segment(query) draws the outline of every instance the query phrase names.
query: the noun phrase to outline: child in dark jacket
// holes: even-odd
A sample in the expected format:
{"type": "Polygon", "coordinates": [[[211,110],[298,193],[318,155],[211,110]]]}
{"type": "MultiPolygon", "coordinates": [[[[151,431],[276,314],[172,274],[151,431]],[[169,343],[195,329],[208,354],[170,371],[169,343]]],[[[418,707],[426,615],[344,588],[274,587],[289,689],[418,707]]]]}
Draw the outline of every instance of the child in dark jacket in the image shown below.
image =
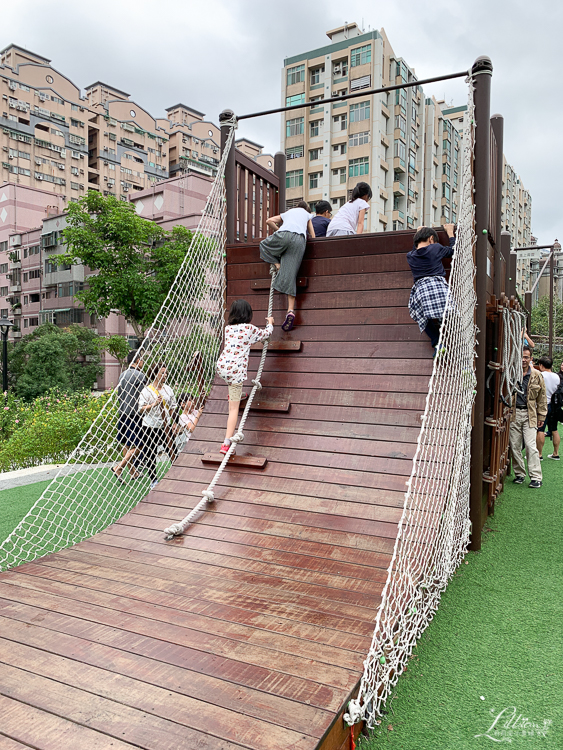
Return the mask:
{"type": "Polygon", "coordinates": [[[326,236],[327,229],[330,223],[332,212],[330,202],[322,200],[316,203],[315,209],[316,215],[312,218],[312,223],[315,233],[315,237],[322,237],[326,236]]]}
{"type": "Polygon", "coordinates": [[[420,331],[427,334],[435,351],[439,340],[440,328],[446,307],[448,290],[443,263],[443,258],[453,257],[455,238],[453,224],[446,224],[444,228],[449,238],[449,246],[440,245],[436,230],[428,227],[418,227],[414,240],[414,248],[406,256],[413,275],[414,284],[411,291],[409,302],[409,308],[410,316],[418,323],[420,331]]]}

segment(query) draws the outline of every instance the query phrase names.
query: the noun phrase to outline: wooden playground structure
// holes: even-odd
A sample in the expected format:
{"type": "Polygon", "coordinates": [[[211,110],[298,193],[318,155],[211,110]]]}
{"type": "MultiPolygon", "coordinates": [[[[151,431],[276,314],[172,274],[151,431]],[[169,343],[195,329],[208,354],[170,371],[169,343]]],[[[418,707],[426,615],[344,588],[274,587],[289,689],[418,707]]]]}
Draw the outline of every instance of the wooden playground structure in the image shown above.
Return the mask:
{"type": "MultiPolygon", "coordinates": [[[[406,259],[413,231],[310,240],[299,275],[296,326],[290,334],[279,331],[284,299],[275,296],[276,327],[263,376],[263,386],[244,431],[246,438],[220,479],[215,502],[183,536],[164,543],[162,529],[194,508],[215,471],[226,418],[226,386],[217,379],[196,432],[163,481],[126,516],[93,538],[0,575],[1,676],[0,681],[0,749],[81,750],[144,748],[148,750],[286,750],[343,750],[350,747],[351,730],[341,719],[349,700],[356,695],[394,545],[432,370],[432,349],[409,315],[407,304],[412,278],[406,259]]],[[[509,407],[503,402],[498,374],[503,365],[503,307],[517,308],[514,255],[510,251],[510,236],[501,231],[502,117],[490,117],[491,61],[479,57],[474,67],[477,134],[474,166],[478,329],[477,390],[472,441],[471,495],[472,549],[480,549],[481,529],[501,490],[508,466],[509,407]]],[[[257,250],[266,226],[259,205],[273,214],[284,210],[284,156],[277,157],[275,175],[233,151],[227,170],[227,304],[240,296],[251,301],[258,325],[266,312],[270,278],[257,250]]],[[[260,351],[253,351],[249,372],[254,368],[260,351]]]]}

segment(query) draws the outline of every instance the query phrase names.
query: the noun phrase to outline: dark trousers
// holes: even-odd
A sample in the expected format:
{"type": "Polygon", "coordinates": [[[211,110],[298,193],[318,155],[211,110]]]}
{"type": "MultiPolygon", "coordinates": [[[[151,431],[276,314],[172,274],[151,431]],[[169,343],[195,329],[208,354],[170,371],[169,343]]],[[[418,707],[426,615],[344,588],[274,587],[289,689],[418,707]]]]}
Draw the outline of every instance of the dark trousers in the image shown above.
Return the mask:
{"type": "Polygon", "coordinates": [[[143,462],[147,468],[151,482],[157,480],[156,466],[157,450],[160,445],[166,446],[166,436],[163,428],[151,428],[144,426],[143,431],[143,439],[142,458],[143,462]]]}
{"type": "Polygon", "coordinates": [[[442,321],[437,319],[432,319],[428,321],[424,332],[427,334],[430,339],[432,347],[436,347],[438,343],[442,321]]]}

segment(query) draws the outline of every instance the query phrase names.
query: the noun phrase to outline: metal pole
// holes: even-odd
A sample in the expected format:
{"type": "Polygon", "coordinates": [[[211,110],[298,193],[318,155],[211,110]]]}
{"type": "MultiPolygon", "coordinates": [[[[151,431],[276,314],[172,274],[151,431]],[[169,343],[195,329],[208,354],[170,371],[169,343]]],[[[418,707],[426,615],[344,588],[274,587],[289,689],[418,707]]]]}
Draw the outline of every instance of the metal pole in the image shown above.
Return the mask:
{"type": "Polygon", "coordinates": [[[550,278],[549,301],[549,337],[548,354],[550,358],[553,358],[553,347],[554,325],[554,248],[550,255],[550,278]]]}
{"type": "Polygon", "coordinates": [[[279,200],[278,213],[283,213],[286,209],[286,155],[282,152],[276,152],[274,159],[274,172],[279,180],[279,200]]]}
{"type": "MultiPolygon", "coordinates": [[[[235,242],[236,202],[237,195],[236,180],[235,147],[234,142],[227,159],[225,173],[226,207],[226,238],[227,244],[231,244],[235,242]]],[[[234,119],[234,114],[231,110],[225,109],[219,116],[219,120],[221,124],[221,152],[223,153],[225,148],[232,124],[225,124],[234,119]]]]}
{"type": "Polygon", "coordinates": [[[501,259],[502,247],[501,232],[502,214],[501,210],[502,202],[503,153],[503,144],[504,122],[503,118],[500,114],[496,114],[491,117],[491,126],[495,139],[497,149],[496,154],[496,164],[492,166],[496,173],[495,215],[494,258],[494,295],[498,301],[502,292],[503,282],[501,275],[501,259]]]}
{"type": "Polygon", "coordinates": [[[505,268],[504,291],[505,294],[509,299],[511,295],[511,249],[510,251],[511,235],[509,231],[501,231],[501,252],[505,260],[505,268]]]}
{"type": "Polygon", "coordinates": [[[483,482],[484,464],[484,416],[486,377],[486,328],[488,227],[490,178],[490,102],[491,82],[493,66],[490,58],[484,56],[477,58],[471,70],[474,83],[475,117],[476,129],[474,163],[476,250],[476,324],[479,331],[476,343],[476,395],[474,409],[474,419],[471,437],[470,494],[471,550],[478,551],[481,547],[481,539],[484,499],[483,482]]]}
{"type": "Polygon", "coordinates": [[[3,365],[2,369],[3,385],[3,393],[7,392],[8,388],[8,329],[3,328],[2,332],[3,346],[3,365]]]}

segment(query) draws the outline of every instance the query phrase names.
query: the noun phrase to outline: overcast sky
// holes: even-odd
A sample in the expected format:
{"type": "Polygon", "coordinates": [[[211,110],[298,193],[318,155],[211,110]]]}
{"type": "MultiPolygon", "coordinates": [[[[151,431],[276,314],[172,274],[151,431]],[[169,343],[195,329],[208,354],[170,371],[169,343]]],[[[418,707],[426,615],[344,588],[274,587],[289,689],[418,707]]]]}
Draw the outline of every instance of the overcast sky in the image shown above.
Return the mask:
{"type": "MultiPolygon", "coordinates": [[[[158,0],[98,0],[88,3],[66,0],[22,0],[2,3],[0,41],[2,48],[12,42],[45,56],[81,89],[99,79],[131,94],[132,98],[155,116],[163,116],[165,108],[181,102],[203,112],[216,123],[220,112],[228,107],[241,114],[279,106],[283,58],[328,44],[325,31],[351,21],[372,29],[385,28],[394,51],[412,66],[420,79],[469,68],[476,57],[485,53],[493,60],[492,111],[505,117],[505,154],[532,195],[532,230],[541,245],[563,238],[560,200],[563,192],[554,181],[563,174],[563,150],[560,145],[563,108],[560,88],[563,3],[558,0],[465,0],[410,0],[346,4],[339,0],[288,0],[276,3],[253,0],[158,0]]],[[[280,148],[280,117],[275,115],[241,123],[240,133],[264,145],[272,153],[280,148]]],[[[425,87],[426,92],[460,105],[466,102],[465,84],[457,81],[425,87]]]]}

